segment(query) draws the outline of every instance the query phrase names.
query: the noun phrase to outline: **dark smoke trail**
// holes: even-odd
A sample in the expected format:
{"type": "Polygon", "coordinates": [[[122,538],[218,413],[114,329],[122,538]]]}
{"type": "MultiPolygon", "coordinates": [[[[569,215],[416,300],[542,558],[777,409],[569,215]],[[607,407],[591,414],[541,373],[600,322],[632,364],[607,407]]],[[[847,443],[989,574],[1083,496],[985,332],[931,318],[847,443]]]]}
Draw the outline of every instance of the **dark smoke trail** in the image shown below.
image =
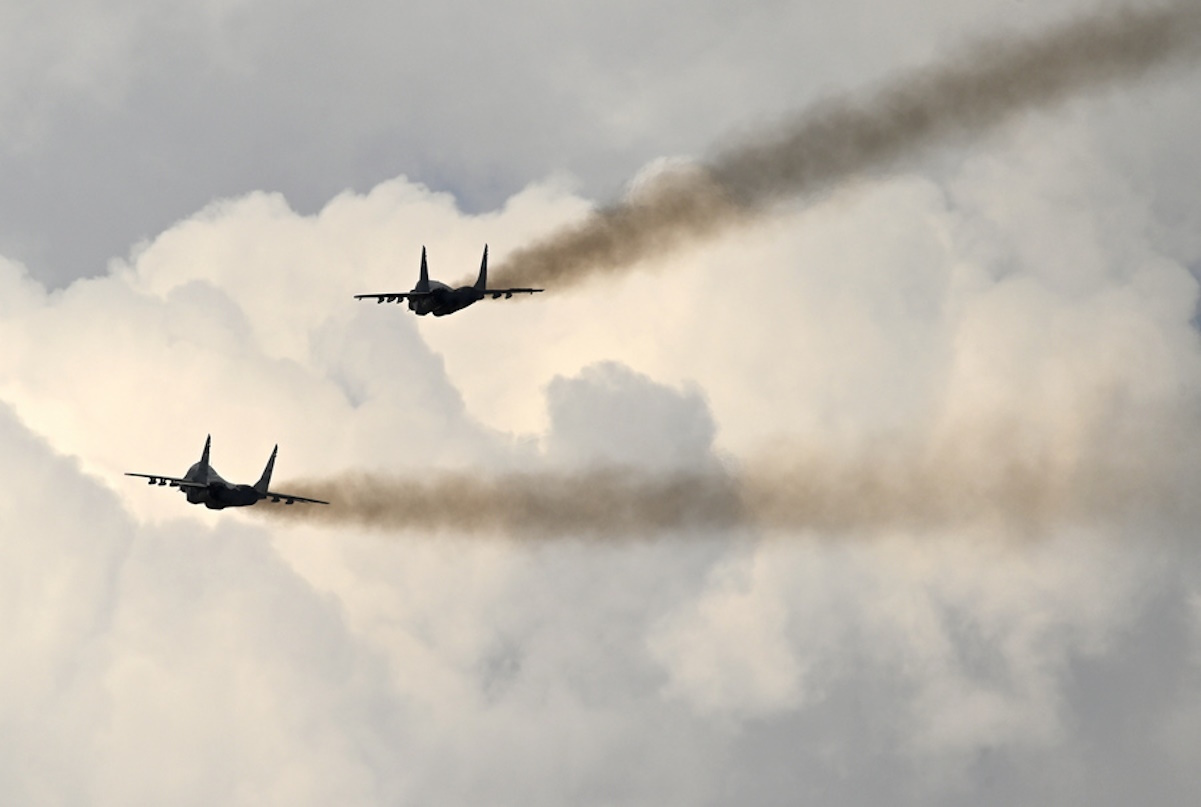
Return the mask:
{"type": "Polygon", "coordinates": [[[287,490],[333,502],[328,508],[258,507],[255,513],[271,518],[393,531],[502,534],[527,541],[579,537],[601,540],[649,539],[673,532],[691,535],[742,528],[833,534],[876,531],[882,528],[927,529],[989,520],[1020,532],[1062,523],[1091,523],[1146,511],[1172,519],[1189,506],[1182,479],[1197,479],[1197,474],[1156,453],[1160,439],[1150,440],[1139,449],[1106,450],[1065,461],[1050,450],[1023,457],[1005,456],[1009,432],[997,431],[995,450],[945,451],[886,449],[853,459],[799,452],[734,470],[658,473],[628,468],[606,468],[572,472],[512,473],[493,475],[464,473],[405,476],[377,473],[353,473],[287,483],[287,490]]]}
{"type": "Polygon", "coordinates": [[[416,477],[350,473],[330,478],[289,482],[296,491],[319,489],[330,493],[332,505],[313,512],[276,508],[262,510],[263,515],[336,525],[341,524],[392,530],[475,532],[493,532],[542,536],[580,534],[611,537],[626,534],[652,534],[667,530],[730,527],[742,522],[742,505],[728,477],[721,474],[649,474],[626,468],[608,468],[576,473],[517,473],[489,476],[461,473],[416,477]]]}
{"type": "Polygon", "coordinates": [[[868,96],[836,98],[818,104],[777,130],[718,156],[708,164],[662,175],[620,204],[597,211],[579,223],[513,253],[495,270],[499,284],[561,289],[597,275],[612,274],[697,239],[708,238],[762,215],[773,201],[822,191],[848,178],[889,165],[948,139],[980,135],[1022,112],[1119,81],[1136,78],[1154,66],[1196,55],[1201,34],[1201,9],[1195,1],[1142,10],[1110,11],[1074,20],[1034,38],[985,41],[950,62],[911,72],[868,96]]]}

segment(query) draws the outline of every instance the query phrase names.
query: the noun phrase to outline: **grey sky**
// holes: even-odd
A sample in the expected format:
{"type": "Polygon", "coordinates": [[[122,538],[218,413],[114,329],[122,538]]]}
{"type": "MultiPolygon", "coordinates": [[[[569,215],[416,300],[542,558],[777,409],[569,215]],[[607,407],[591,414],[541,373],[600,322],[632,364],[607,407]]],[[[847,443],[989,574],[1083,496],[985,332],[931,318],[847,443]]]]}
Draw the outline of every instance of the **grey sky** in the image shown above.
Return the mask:
{"type": "Polygon", "coordinates": [[[893,65],[919,63],[942,51],[955,36],[1000,24],[1019,29],[1083,3],[1013,4],[1003,11],[965,0],[894,3],[865,10],[839,3],[583,3],[567,8],[548,2],[418,4],[281,2],[175,4],[66,0],[34,6],[9,5],[3,39],[6,80],[0,94],[0,248],[54,285],[103,272],[106,261],[212,200],[256,190],[280,191],[300,210],[313,211],[342,189],[367,190],[381,180],[403,174],[438,190],[451,191],[468,210],[488,210],[530,182],[567,173],[589,194],[612,199],[641,164],[664,154],[702,154],[735,133],[808,104],[819,92],[846,89],[885,75],[893,65]]]}

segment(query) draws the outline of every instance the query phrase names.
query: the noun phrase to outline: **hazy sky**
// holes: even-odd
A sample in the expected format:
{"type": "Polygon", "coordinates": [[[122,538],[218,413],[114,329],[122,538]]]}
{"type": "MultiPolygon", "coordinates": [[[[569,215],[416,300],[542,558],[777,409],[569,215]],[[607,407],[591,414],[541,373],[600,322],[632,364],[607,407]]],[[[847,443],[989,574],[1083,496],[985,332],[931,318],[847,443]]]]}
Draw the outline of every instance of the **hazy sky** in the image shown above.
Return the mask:
{"type": "Polygon", "coordinates": [[[1201,791],[1201,556],[1196,533],[1201,477],[1201,197],[1201,70],[1180,64],[1011,119],[983,136],[942,142],[807,198],[787,200],[758,224],[646,261],[627,273],[518,301],[490,301],[438,321],[351,299],[354,293],[408,289],[426,244],[433,276],[452,281],[472,272],[486,241],[496,262],[636,188],[679,159],[703,160],[833,94],[864,92],[929,62],[971,58],[980,36],[1028,35],[1113,2],[968,0],[548,3],[46,2],[0,2],[0,616],[0,801],[5,804],[556,805],[1197,804],[1201,791]],[[278,441],[277,483],[355,471],[386,476],[560,474],[619,464],[653,476],[707,469],[794,484],[798,495],[837,503],[837,516],[615,535],[373,530],[188,507],[177,493],[124,478],[123,471],[183,474],[212,433],[214,466],[229,479],[252,482],[278,441]]]}

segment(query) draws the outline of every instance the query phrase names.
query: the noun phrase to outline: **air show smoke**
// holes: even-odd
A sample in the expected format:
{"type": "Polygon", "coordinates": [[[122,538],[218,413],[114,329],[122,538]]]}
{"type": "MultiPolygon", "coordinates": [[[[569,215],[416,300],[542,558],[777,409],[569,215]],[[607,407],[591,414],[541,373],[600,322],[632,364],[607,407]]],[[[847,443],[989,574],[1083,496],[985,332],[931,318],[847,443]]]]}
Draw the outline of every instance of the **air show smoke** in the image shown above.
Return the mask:
{"type": "Polygon", "coordinates": [[[525,473],[435,473],[413,477],[382,473],[352,473],[288,482],[285,488],[300,495],[331,500],[330,507],[257,507],[256,514],[275,519],[394,532],[502,535],[532,541],[583,538],[603,541],[653,539],[675,532],[692,536],[741,528],[822,535],[869,534],[885,529],[936,529],[983,521],[998,523],[1018,535],[1064,523],[1085,524],[1152,511],[1158,519],[1185,517],[1191,500],[1186,491],[1199,474],[1169,444],[1167,435],[1141,435],[1137,445],[1117,446],[1098,439],[1101,445],[1020,452],[1006,449],[1014,435],[997,428],[989,440],[947,441],[946,448],[891,445],[850,458],[829,453],[790,450],[735,468],[713,467],[704,471],[653,471],[619,467],[525,473]]]}
{"type": "MultiPolygon", "coordinates": [[[[1096,384],[1100,400],[1087,400],[1087,390],[1060,419],[1014,415],[1015,422],[957,422],[931,434],[910,434],[850,452],[803,445],[737,464],[671,471],[616,467],[490,473],[469,471],[403,475],[380,472],[354,472],[280,483],[281,489],[333,502],[329,507],[255,507],[262,517],[389,532],[501,535],[517,540],[593,539],[605,542],[748,529],[823,536],[869,535],[891,530],[929,531],[983,522],[1004,526],[1005,535],[1026,536],[1060,524],[1093,524],[1149,515],[1158,520],[1191,519],[1198,514],[1193,492],[1201,481],[1200,427],[1191,406],[1148,413],[1109,389],[1109,382],[1096,384]]],[[[983,134],[1020,113],[1138,76],[1152,67],[1196,54],[1201,28],[1201,4],[1176,4],[1148,10],[1110,11],[1078,19],[1037,37],[988,42],[956,60],[904,75],[871,95],[830,100],[808,110],[792,122],[701,165],[664,173],[638,187],[629,199],[513,254],[497,271],[497,285],[562,287],[634,266],[648,258],[765,215],[780,199],[813,194],[867,171],[883,169],[934,145],[983,134]]]]}
{"type": "Polygon", "coordinates": [[[775,201],[817,193],[852,177],[888,167],[940,143],[982,135],[1019,114],[1137,77],[1156,66],[1197,55],[1201,31],[1201,5],[1192,1],[1142,9],[1110,10],[1076,19],[1035,37],[999,39],[980,43],[953,60],[903,74],[872,94],[832,98],[807,109],[790,122],[719,155],[708,164],[665,173],[647,183],[622,202],[597,211],[581,221],[513,253],[494,270],[497,284],[561,289],[599,275],[610,275],[696,240],[713,237],[763,215],[775,201]]]}

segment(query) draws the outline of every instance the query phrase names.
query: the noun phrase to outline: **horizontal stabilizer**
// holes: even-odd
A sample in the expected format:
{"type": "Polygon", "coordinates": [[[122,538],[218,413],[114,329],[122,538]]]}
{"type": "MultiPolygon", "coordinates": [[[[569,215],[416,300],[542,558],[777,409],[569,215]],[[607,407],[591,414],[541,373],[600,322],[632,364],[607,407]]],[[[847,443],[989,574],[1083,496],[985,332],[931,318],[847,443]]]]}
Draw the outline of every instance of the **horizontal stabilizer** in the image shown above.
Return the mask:
{"type": "Polygon", "coordinates": [[[531,294],[543,292],[545,289],[537,288],[511,288],[507,289],[491,289],[487,290],[487,294],[493,299],[497,299],[503,296],[504,298],[509,299],[515,294],[531,294]]]}

